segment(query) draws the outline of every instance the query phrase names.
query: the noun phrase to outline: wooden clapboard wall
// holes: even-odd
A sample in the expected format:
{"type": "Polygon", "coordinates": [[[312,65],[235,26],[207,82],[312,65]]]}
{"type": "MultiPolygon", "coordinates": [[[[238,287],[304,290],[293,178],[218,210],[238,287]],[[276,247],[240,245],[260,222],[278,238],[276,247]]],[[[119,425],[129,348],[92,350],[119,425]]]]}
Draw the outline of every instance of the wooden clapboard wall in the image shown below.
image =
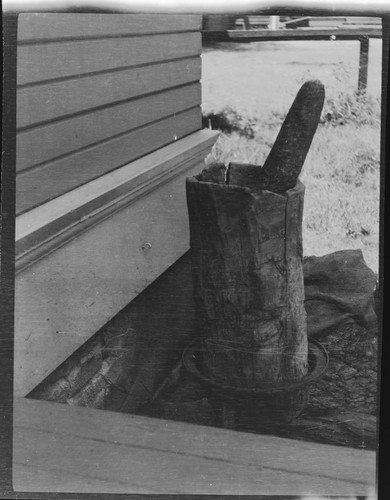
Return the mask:
{"type": "Polygon", "coordinates": [[[19,16],[17,66],[17,185],[16,203],[18,215],[76,188],[104,174],[188,135],[201,128],[200,55],[201,49],[200,16],[192,15],[24,13],[19,16]]]}

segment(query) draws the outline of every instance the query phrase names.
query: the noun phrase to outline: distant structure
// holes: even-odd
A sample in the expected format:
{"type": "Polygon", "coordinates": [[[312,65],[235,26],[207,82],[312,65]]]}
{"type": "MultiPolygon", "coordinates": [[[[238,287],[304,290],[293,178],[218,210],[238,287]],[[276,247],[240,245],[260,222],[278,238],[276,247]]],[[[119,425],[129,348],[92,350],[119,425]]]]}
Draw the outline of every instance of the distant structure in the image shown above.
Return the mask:
{"type": "Polygon", "coordinates": [[[234,15],[228,14],[212,14],[203,16],[203,20],[202,31],[221,31],[235,29],[276,29],[280,27],[280,21],[289,20],[294,19],[290,17],[270,16],[258,16],[242,15],[238,14],[234,15]]]}
{"type": "Polygon", "coordinates": [[[381,18],[373,17],[351,16],[263,16],[259,15],[229,14],[211,14],[203,16],[202,30],[207,31],[246,30],[268,29],[272,30],[281,29],[312,28],[330,28],[350,26],[354,27],[381,26],[381,18]]]}
{"type": "Polygon", "coordinates": [[[362,93],[366,92],[368,73],[369,45],[370,38],[382,38],[381,18],[377,17],[339,16],[311,16],[297,17],[275,16],[228,15],[215,14],[203,16],[202,33],[202,39],[203,43],[211,42],[226,41],[238,43],[246,43],[263,41],[320,40],[356,40],[360,42],[359,61],[359,70],[357,90],[362,93]]]}

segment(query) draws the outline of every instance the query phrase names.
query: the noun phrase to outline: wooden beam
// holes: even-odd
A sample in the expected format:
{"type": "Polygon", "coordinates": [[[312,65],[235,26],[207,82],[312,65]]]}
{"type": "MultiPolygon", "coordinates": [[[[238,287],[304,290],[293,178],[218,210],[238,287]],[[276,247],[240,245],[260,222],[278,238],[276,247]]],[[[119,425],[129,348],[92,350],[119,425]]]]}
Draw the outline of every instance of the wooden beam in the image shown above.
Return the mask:
{"type": "Polygon", "coordinates": [[[347,27],[328,29],[330,28],[318,28],[284,29],[270,30],[266,29],[248,30],[207,31],[202,31],[202,36],[203,40],[244,42],[264,41],[301,40],[355,40],[362,36],[367,36],[373,38],[382,38],[382,29],[378,27],[347,27]]]}
{"type": "Polygon", "coordinates": [[[14,411],[13,487],[18,492],[25,491],[83,493],[119,493],[283,495],[309,495],[364,496],[374,492],[375,476],[375,452],[261,435],[257,435],[158,419],[33,400],[16,399],[14,411]]]}

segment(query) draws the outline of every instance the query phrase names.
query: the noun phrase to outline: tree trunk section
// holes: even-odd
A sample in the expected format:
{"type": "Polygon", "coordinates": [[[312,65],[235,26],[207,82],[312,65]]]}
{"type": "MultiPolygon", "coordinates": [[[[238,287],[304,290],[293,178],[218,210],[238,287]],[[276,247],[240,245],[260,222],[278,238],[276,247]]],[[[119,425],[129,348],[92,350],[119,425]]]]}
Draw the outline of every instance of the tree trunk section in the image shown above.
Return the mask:
{"type": "Polygon", "coordinates": [[[282,194],[265,191],[259,191],[240,186],[203,182],[202,175],[187,179],[187,200],[189,213],[191,250],[192,254],[194,287],[199,332],[203,338],[204,362],[211,376],[221,383],[238,387],[258,387],[299,380],[307,374],[307,338],[302,265],[302,218],[304,195],[304,185],[298,181],[295,187],[282,194]]]}

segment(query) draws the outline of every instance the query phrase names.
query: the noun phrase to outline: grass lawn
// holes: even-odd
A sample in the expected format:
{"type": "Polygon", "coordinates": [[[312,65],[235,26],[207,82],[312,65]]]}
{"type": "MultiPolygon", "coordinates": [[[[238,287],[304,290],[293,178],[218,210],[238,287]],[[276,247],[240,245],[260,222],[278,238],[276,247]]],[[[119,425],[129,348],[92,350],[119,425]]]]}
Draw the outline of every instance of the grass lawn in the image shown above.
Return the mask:
{"type": "Polygon", "coordinates": [[[223,43],[203,48],[202,63],[203,115],[216,114],[224,119],[226,126],[207,161],[236,161],[263,164],[280,128],[281,123],[302,83],[310,79],[319,79],[325,84],[326,98],[322,122],[318,128],[301,174],[301,179],[306,187],[303,232],[305,255],[321,255],[342,249],[361,248],[367,264],[378,273],[380,120],[381,40],[370,40],[370,47],[367,97],[360,99],[356,96],[359,54],[359,41],[335,41],[259,42],[248,44],[223,43]]]}

